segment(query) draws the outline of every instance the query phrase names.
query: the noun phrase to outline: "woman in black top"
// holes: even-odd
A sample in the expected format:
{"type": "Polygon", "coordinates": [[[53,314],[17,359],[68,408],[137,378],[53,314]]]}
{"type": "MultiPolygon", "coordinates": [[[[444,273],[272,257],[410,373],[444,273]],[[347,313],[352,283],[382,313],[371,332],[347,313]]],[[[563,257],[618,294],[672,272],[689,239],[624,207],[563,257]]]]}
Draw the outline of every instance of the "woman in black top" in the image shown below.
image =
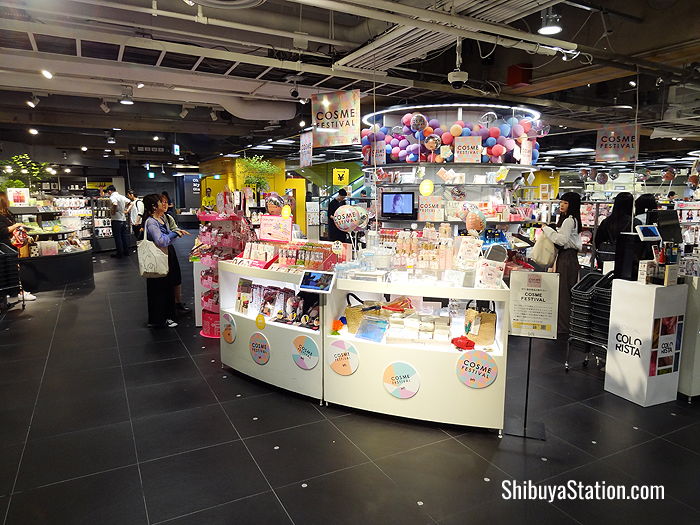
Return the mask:
{"type": "Polygon", "coordinates": [[[627,231],[631,231],[633,216],[632,217],[634,198],[630,192],[621,192],[615,197],[613,207],[611,214],[602,221],[596,232],[594,243],[596,247],[598,266],[602,268],[603,261],[615,261],[615,251],[617,240],[621,232],[627,231]]]}
{"type": "MultiPolygon", "coordinates": [[[[0,191],[0,243],[8,246],[14,249],[14,247],[11,243],[12,236],[16,230],[24,225],[18,222],[17,223],[15,216],[11,212],[9,208],[9,200],[6,193],[0,191]]],[[[25,290],[19,294],[18,299],[22,301],[22,293],[24,296],[24,301],[31,301],[36,300],[35,296],[25,290]]]]}

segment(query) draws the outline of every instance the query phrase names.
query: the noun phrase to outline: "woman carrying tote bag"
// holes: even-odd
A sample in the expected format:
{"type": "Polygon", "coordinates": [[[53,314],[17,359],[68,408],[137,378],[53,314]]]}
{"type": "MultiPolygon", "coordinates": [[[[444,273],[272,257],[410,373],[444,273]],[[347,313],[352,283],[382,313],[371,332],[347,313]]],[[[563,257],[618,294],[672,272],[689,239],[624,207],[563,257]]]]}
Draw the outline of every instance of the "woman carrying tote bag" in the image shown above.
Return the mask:
{"type": "MultiPolygon", "coordinates": [[[[175,315],[175,281],[171,271],[167,275],[160,277],[152,277],[147,279],[148,326],[156,328],[167,327],[174,328],[178,324],[174,321],[175,315]]],[[[154,194],[145,195],[143,200],[144,208],[144,228],[145,236],[142,242],[151,241],[167,255],[168,246],[172,244],[173,240],[181,236],[179,232],[171,231],[164,216],[167,211],[167,203],[161,200],[160,195],[154,194]]]]}
{"type": "Polygon", "coordinates": [[[581,199],[579,194],[572,192],[567,192],[560,198],[560,215],[556,229],[543,225],[542,230],[545,236],[557,246],[558,250],[557,258],[553,270],[559,274],[558,337],[562,339],[568,338],[570,327],[571,291],[574,285],[578,282],[580,265],[578,259],[578,253],[582,248],[582,243],[580,238],[581,226],[581,219],[580,215],[581,199]]]}

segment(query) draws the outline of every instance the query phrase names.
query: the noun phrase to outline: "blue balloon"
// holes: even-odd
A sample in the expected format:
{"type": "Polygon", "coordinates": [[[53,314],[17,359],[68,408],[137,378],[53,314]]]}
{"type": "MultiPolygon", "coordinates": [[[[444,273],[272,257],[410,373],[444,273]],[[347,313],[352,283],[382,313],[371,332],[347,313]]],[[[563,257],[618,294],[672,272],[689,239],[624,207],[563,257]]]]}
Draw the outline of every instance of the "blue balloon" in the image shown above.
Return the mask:
{"type": "Polygon", "coordinates": [[[392,153],[392,149],[393,149],[391,145],[386,145],[386,147],[385,147],[387,155],[390,155],[392,153]]]}
{"type": "Polygon", "coordinates": [[[385,126],[380,128],[380,131],[386,135],[387,134],[390,132],[390,128],[389,128],[385,126]]]}
{"type": "Polygon", "coordinates": [[[512,117],[508,119],[507,120],[506,122],[511,126],[513,126],[519,123],[519,121],[517,118],[513,117],[512,117]]]}
{"type": "Polygon", "coordinates": [[[470,136],[471,134],[471,130],[468,128],[464,127],[462,131],[461,136],[470,136]]]}
{"type": "Polygon", "coordinates": [[[508,138],[511,132],[511,126],[508,124],[501,124],[499,127],[501,135],[508,138]]]}
{"type": "Polygon", "coordinates": [[[540,144],[537,142],[534,143],[534,148],[535,150],[539,150],[540,148],[540,144]]]}
{"type": "Polygon", "coordinates": [[[482,163],[488,163],[490,161],[490,157],[487,155],[482,155],[482,160],[481,158],[482,163]]]}
{"type": "Polygon", "coordinates": [[[533,149],[532,154],[532,164],[535,164],[537,161],[539,157],[539,151],[535,149],[533,149]]]}
{"type": "Polygon", "coordinates": [[[414,162],[418,161],[419,157],[416,153],[409,155],[408,160],[414,162]]]}
{"type": "Polygon", "coordinates": [[[363,137],[361,141],[361,145],[366,146],[366,145],[370,145],[370,141],[366,135],[365,137],[363,137]]]}
{"type": "Polygon", "coordinates": [[[425,136],[422,131],[417,131],[415,134],[415,138],[420,141],[424,141],[425,140],[425,136]]]}
{"type": "Polygon", "coordinates": [[[494,146],[497,142],[495,138],[493,137],[489,137],[485,140],[485,144],[487,147],[491,147],[494,146]]]}

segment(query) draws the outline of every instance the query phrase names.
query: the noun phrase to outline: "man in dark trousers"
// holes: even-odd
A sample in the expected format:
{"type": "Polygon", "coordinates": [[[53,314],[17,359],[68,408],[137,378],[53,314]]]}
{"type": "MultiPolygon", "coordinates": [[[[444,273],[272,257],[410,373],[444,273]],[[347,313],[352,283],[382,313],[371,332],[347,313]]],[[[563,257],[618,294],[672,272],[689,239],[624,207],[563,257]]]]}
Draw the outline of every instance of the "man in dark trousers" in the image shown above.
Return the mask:
{"type": "Polygon", "coordinates": [[[344,189],[340,189],[336,198],[332,199],[329,204],[328,211],[328,225],[329,241],[335,241],[348,242],[348,237],[346,233],[338,229],[333,219],[335,213],[345,202],[347,195],[347,191],[344,189]]]}
{"type": "Polygon", "coordinates": [[[118,193],[114,185],[109,185],[105,191],[111,202],[111,223],[113,236],[115,240],[116,252],[110,257],[119,258],[129,255],[129,243],[127,218],[130,213],[132,205],[131,201],[118,193]]]}

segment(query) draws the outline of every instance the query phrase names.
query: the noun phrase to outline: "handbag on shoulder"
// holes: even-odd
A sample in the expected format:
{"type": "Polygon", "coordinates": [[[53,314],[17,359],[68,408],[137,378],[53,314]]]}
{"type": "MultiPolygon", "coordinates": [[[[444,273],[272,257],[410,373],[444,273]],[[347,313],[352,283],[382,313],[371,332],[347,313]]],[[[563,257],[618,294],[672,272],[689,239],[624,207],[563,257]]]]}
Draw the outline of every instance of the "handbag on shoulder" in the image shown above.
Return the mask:
{"type": "Polygon", "coordinates": [[[152,241],[147,239],[147,228],[144,222],[144,236],[142,240],[138,241],[137,250],[140,276],[147,278],[159,278],[167,276],[169,271],[168,257],[167,252],[165,252],[152,241]]]}

